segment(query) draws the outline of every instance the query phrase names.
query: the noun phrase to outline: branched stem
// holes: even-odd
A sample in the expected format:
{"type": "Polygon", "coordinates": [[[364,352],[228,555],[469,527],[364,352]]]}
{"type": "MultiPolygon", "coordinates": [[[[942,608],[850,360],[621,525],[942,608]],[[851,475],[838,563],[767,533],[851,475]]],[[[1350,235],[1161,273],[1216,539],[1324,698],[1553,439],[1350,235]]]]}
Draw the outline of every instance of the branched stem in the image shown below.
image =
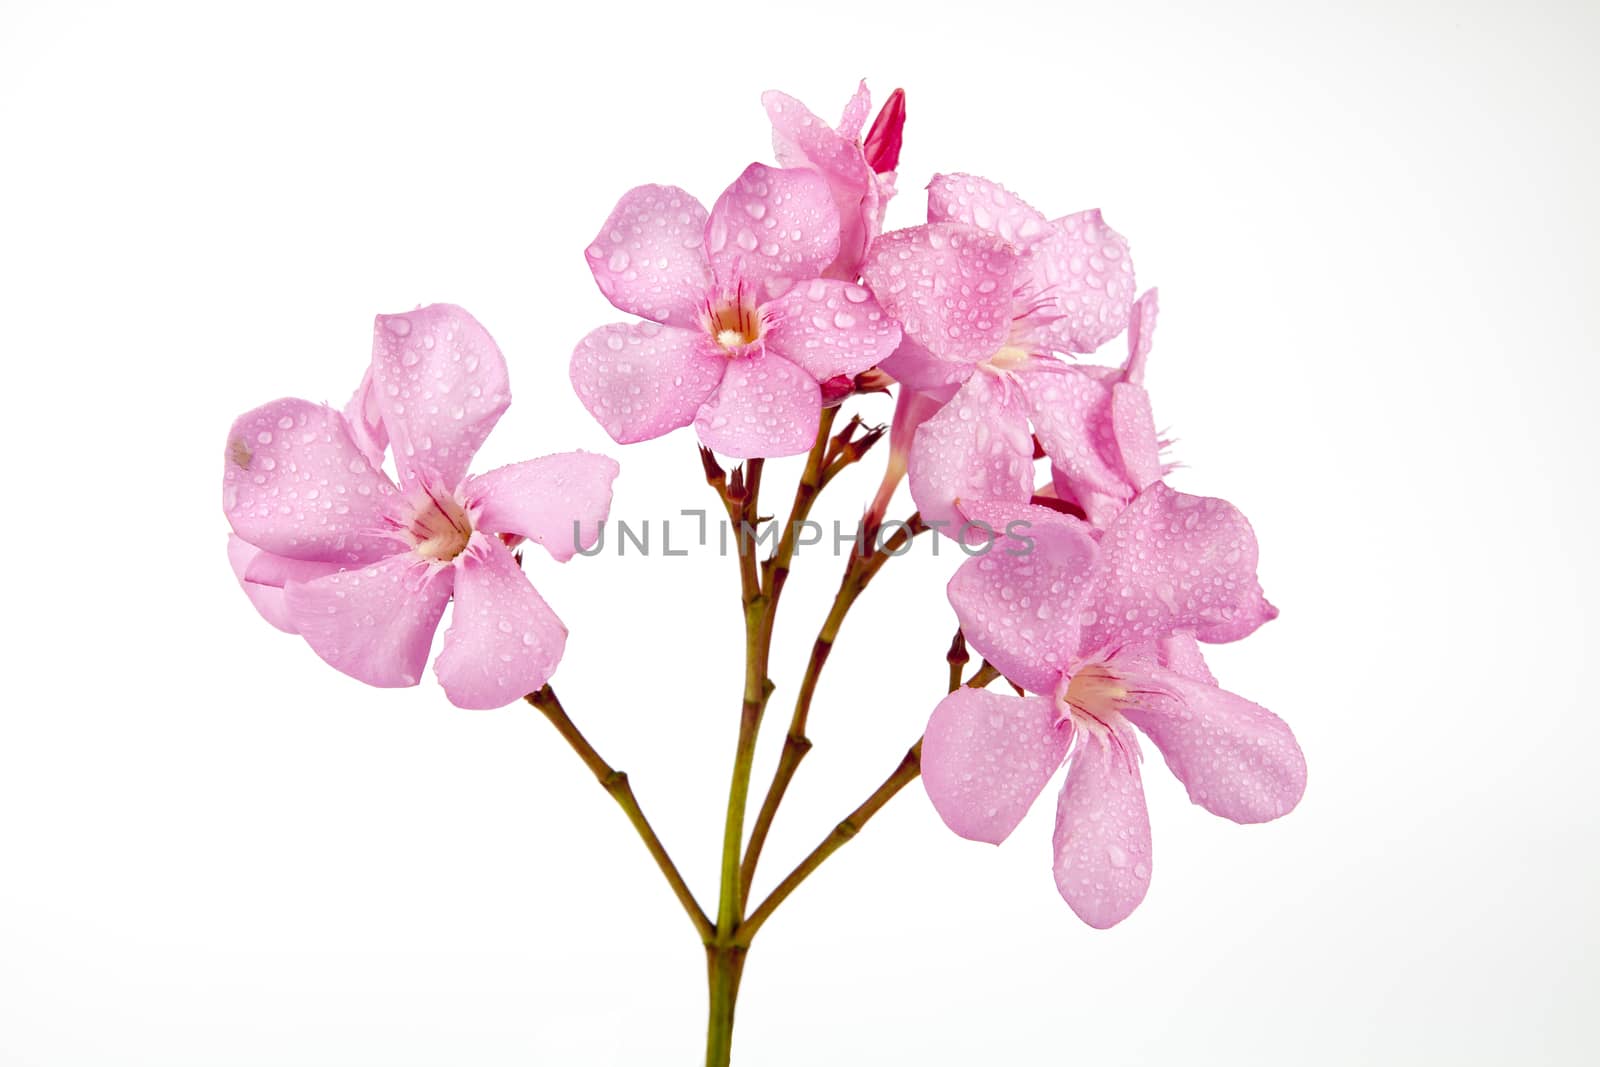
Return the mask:
{"type": "MultiPolygon", "coordinates": [[[[799,691],[776,771],[758,815],[743,862],[741,878],[745,893],[751,885],[762,850],[779,806],[800,762],[813,746],[805,732],[812,700],[821,674],[845,618],[856,600],[888,559],[900,553],[913,538],[928,529],[915,512],[883,545],[871,547],[865,554],[853,550],[848,560],[838,593],[815,641],[799,691]]],[[[863,522],[861,535],[868,536],[863,522]]],[[[871,542],[858,542],[857,549],[871,542]]]]}
{"type": "MultiPolygon", "coordinates": [[[[919,775],[922,741],[920,737],[884,782],[860,805],[834,828],[767,897],[740,926],[739,942],[747,947],[755,933],[787,897],[834,852],[856,836],[869,820],[900,790],[919,775]]],[[[965,643],[959,630],[948,657],[953,678],[958,684],[960,668],[966,661],[965,643]]],[[[986,659],[965,685],[981,689],[1002,675],[986,659]]]]}
{"type": "Polygon", "coordinates": [[[599,783],[613,798],[629,819],[703,940],[709,940],[714,932],[710,920],[693,895],[642,811],[626,774],[611,767],[586,739],[569,717],[552,687],[547,686],[525,697],[527,701],[542,712],[588,767],[599,783]]]}

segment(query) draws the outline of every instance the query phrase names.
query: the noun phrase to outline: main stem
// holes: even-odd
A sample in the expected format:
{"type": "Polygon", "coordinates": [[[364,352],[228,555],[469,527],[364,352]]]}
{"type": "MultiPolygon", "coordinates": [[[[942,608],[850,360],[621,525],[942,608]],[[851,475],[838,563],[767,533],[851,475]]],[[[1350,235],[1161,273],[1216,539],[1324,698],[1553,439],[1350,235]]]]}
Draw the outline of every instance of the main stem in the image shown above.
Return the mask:
{"type": "MultiPolygon", "coordinates": [[[[735,1008],[745,949],[734,942],[744,913],[739,876],[746,802],[760,719],[769,690],[766,668],[770,626],[766,621],[771,602],[763,591],[756,559],[755,527],[759,520],[759,491],[763,465],[762,459],[750,459],[724,486],[718,476],[711,479],[723,500],[734,530],[739,562],[741,597],[745,627],[745,676],[736,748],[725,819],[718,908],[714,931],[707,942],[708,988],[707,1067],[727,1067],[730,1061],[735,1008]]],[[[709,471],[713,468],[709,453],[703,453],[709,471]]]]}

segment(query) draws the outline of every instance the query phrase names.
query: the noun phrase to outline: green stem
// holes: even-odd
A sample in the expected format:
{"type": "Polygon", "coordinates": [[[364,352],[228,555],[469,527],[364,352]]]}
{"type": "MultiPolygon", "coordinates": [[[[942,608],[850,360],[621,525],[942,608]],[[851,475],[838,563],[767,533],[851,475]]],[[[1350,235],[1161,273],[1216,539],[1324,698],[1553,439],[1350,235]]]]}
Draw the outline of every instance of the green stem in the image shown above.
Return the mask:
{"type": "Polygon", "coordinates": [[[911,748],[888,778],[859,806],[833,829],[830,833],[768,896],[741,925],[739,932],[740,944],[748,945],[755,934],[783,901],[815,870],[832,854],[857,835],[870,819],[897,793],[920,774],[921,739],[911,748]]]}
{"type": "MultiPolygon", "coordinates": [[[[805,733],[811,705],[820,676],[844,620],[854,603],[886,561],[901,550],[911,539],[927,529],[916,513],[881,546],[874,546],[865,556],[855,551],[850,555],[838,593],[813,645],[775,773],[760,810],[743,863],[742,882],[747,894],[776,812],[800,763],[813,745],[805,733]]],[[[860,533],[867,535],[864,522],[860,533]]]]}
{"type": "Polygon", "coordinates": [[[746,949],[738,946],[707,946],[707,957],[709,997],[710,1006],[707,1033],[706,1067],[728,1067],[730,1062],[736,1001],[746,949]]]}
{"type": "Polygon", "coordinates": [[[740,563],[743,613],[745,624],[745,677],[737,741],[725,818],[719,898],[716,926],[717,943],[724,944],[732,936],[743,913],[739,872],[749,785],[760,721],[769,689],[766,669],[767,649],[770,643],[770,600],[763,593],[755,559],[756,543],[745,535],[747,527],[753,532],[758,513],[761,460],[754,459],[747,462],[748,477],[736,471],[727,495],[727,507],[736,527],[735,541],[740,563]]]}
{"type": "MultiPolygon", "coordinates": [[[[740,925],[738,943],[748,946],[757,931],[793,891],[832,854],[857,835],[867,822],[907,784],[919,776],[922,741],[920,737],[885,781],[860,805],[831,831],[740,925]]],[[[1001,675],[986,659],[965,685],[981,689],[1001,675]]],[[[965,663],[965,644],[953,644],[948,658],[951,664],[952,679],[959,683],[960,665],[965,663]],[[956,656],[958,646],[962,657],[956,656]]]]}
{"type": "Polygon", "coordinates": [[[525,699],[544,714],[589,768],[597,780],[622,809],[641,838],[703,940],[709,940],[714,932],[711,922],[698,903],[645,816],[634,794],[626,774],[611,767],[591,745],[568,716],[551,686],[547,685],[537,692],[527,695],[525,699]]]}

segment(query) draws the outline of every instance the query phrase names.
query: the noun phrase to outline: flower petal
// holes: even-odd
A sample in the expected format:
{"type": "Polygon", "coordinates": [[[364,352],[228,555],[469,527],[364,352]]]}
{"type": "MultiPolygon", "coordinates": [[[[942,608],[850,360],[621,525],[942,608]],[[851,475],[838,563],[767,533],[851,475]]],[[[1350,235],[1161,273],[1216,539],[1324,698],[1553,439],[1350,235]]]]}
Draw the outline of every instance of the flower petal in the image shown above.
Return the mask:
{"type": "Polygon", "coordinates": [[[903,336],[900,344],[891,355],[880,363],[880,369],[909,389],[953,396],[957,387],[974,374],[974,364],[940,359],[932,354],[923,346],[908,336],[903,336]]]}
{"type": "Polygon", "coordinates": [[[1278,614],[1264,598],[1256,576],[1257,546],[1253,531],[1241,512],[1223,500],[1178,493],[1159,481],[1146,489],[1127,506],[1102,537],[1100,571],[1085,622],[1083,645],[1086,652],[1164,638],[1180,630],[1192,631],[1201,641],[1224,642],[1242,638],[1278,614]]]}
{"type": "Polygon", "coordinates": [[[1174,670],[1150,666],[1138,680],[1141,686],[1171,695],[1148,700],[1143,706],[1126,711],[1126,717],[1143,731],[1161,751],[1174,775],[1187,787],[1191,801],[1215,814],[1239,823],[1259,823],[1278,818],[1294,808],[1304,793],[1307,772],[1305,759],[1288,725],[1269,711],[1241,697],[1174,670]]]}
{"type": "Polygon", "coordinates": [[[429,471],[452,489],[466,476],[470,461],[511,401],[509,383],[504,357],[489,334],[467,311],[450,304],[436,304],[406,313],[376,317],[372,363],[374,391],[388,431],[401,486],[410,489],[418,485],[422,471],[429,471]]]}
{"type": "Polygon", "coordinates": [[[1111,387],[1077,367],[1039,359],[1017,376],[1027,397],[1034,429],[1047,456],[1066,476],[1076,496],[1087,490],[1126,497],[1131,495],[1114,459],[1108,452],[1114,445],[1111,424],[1111,387]]]}
{"type": "Polygon", "coordinates": [[[292,559],[256,549],[246,563],[241,576],[243,581],[258,587],[281,589],[291,582],[307,582],[344,569],[343,564],[292,559]]]}
{"type": "Polygon", "coordinates": [[[580,401],[614,440],[624,444],[651,439],[688,424],[721,379],[727,364],[704,333],[647,323],[607,325],[589,333],[574,349],[569,375],[580,401]]]}
{"type": "Polygon", "coordinates": [[[350,435],[375,470],[382,470],[388,442],[388,433],[382,421],[382,411],[374,391],[373,371],[370,363],[360,385],[347,403],[343,413],[350,435]]]}
{"type": "Polygon", "coordinates": [[[293,624],[320,657],[340,671],[375,687],[416,686],[425,666],[432,639],[451,593],[454,569],[436,566],[407,551],[365,567],[346,570],[306,582],[288,582],[283,591],[293,624]]]}
{"type": "Polygon", "coordinates": [[[603,295],[620,310],[662,323],[685,328],[696,326],[713,281],[704,241],[708,212],[689,192],[675,186],[643,185],[625,193],[586,252],[586,260],[603,295]]]}
{"type": "Polygon", "coordinates": [[[591,547],[597,541],[612,500],[612,482],[620,470],[616,461],[607,456],[578,451],[553,455],[502,467],[469,479],[465,489],[468,501],[481,507],[476,526],[488,532],[517,534],[542,545],[558,561],[565,562],[579,550],[591,547]]]}
{"type": "Polygon", "coordinates": [[[394,551],[395,543],[384,530],[384,505],[396,491],[386,476],[375,468],[350,436],[343,416],[328,407],[296,399],[282,399],[262,406],[238,418],[230,430],[224,456],[223,510],[235,533],[260,549],[289,558],[348,564],[369,563],[394,551]]]}
{"type": "Polygon", "coordinates": [[[1054,839],[1054,874],[1058,890],[1077,916],[1093,928],[1106,929],[1125,919],[1145,897],[1151,873],[1151,841],[1147,810],[1137,764],[1138,745],[1131,731],[1120,730],[1113,745],[1086,738],[1075,753],[1059,798],[1054,839]]]}
{"type": "Polygon", "coordinates": [[[1052,700],[1041,697],[1021,698],[963,686],[943,699],[933,712],[922,740],[921,775],[931,802],[948,827],[964,838],[998,845],[1013,831],[1064,759],[1071,746],[1073,730],[1070,720],[1058,723],[1052,700]]]}
{"type": "Polygon", "coordinates": [[[817,382],[803,369],[771,352],[729,361],[720,386],[698,411],[694,425],[703,444],[715,451],[734,458],[780,457],[809,451],[820,422],[821,396],[817,382]]]}
{"type": "Polygon", "coordinates": [[[1216,681],[1204,659],[1196,638],[1188,631],[1180,631],[1157,642],[1158,658],[1160,665],[1196,680],[1215,687],[1216,681]]]}
{"type": "Polygon", "coordinates": [[[1158,290],[1152,287],[1138,298],[1130,312],[1127,334],[1128,338],[1129,356],[1124,368],[1124,380],[1136,384],[1142,384],[1147,358],[1153,344],[1153,337],[1158,315],[1158,290]]]}
{"type": "Polygon", "coordinates": [[[1111,431],[1122,474],[1130,490],[1136,492],[1145,488],[1162,477],[1163,467],[1160,456],[1160,442],[1156,432],[1148,392],[1141,386],[1127,382],[1116,382],[1111,387],[1111,431]]]}
{"type": "Polygon", "coordinates": [[[783,167],[812,168],[825,179],[839,217],[839,245],[835,257],[820,273],[825,277],[852,281],[859,272],[868,247],[881,228],[883,201],[875,174],[867,162],[858,139],[846,129],[856,116],[854,109],[868,107],[864,82],[845,113],[845,127],[835,132],[797,100],[780,92],[764,92],[762,100],[773,126],[774,155],[783,167]]]}
{"type": "Polygon", "coordinates": [[[962,500],[992,500],[1025,503],[1031,498],[1033,485],[1033,446],[1020,396],[990,374],[974,374],[942,409],[917,430],[909,460],[908,486],[924,520],[949,536],[957,537],[964,518],[959,507],[962,500]]]}
{"type": "Polygon", "coordinates": [[[277,629],[292,634],[296,632],[290,619],[281,588],[251,582],[246,578],[251,562],[267,554],[235,535],[229,533],[227,553],[229,562],[242,589],[263,618],[277,629]]]}
{"type": "Polygon", "coordinates": [[[930,223],[955,222],[974,227],[997,236],[1019,249],[1026,249],[1047,234],[1049,225],[1045,216],[999,184],[973,175],[956,173],[935,175],[928,187],[928,219],[930,223]]]}
{"type": "Polygon", "coordinates": [[[767,348],[804,369],[818,382],[839,375],[857,375],[889,357],[900,343],[901,329],[880,307],[867,289],[850,282],[818,278],[797,285],[785,295],[764,305],[761,314],[772,322],[765,336],[767,348]]]}
{"type": "Polygon", "coordinates": [[[818,277],[839,252],[840,213],[825,177],[810,169],[777,169],[753,162],[714,204],[706,228],[705,244],[718,286],[732,291],[738,284],[753,288],[761,301],[779,296],[797,281],[818,277]]]}
{"type": "Polygon", "coordinates": [[[863,271],[864,280],[883,308],[902,325],[903,331],[939,358],[975,363],[992,356],[1005,341],[1012,321],[1012,292],[1017,270],[1017,253],[1003,239],[975,228],[953,223],[940,223],[886,233],[874,241],[863,271]]]}
{"type": "Polygon", "coordinates": [[[843,137],[853,141],[859,141],[871,110],[871,97],[866,83],[863,78],[858,84],[857,89],[845,106],[843,110],[837,132],[843,137]]]}
{"type": "Polygon", "coordinates": [[[467,550],[458,558],[454,607],[441,652],[433,666],[448,699],[459,708],[488,709],[501,707],[543,687],[562,657],[567,630],[533,587],[509,550],[498,539],[475,532],[467,550]]]}
{"type": "Polygon", "coordinates": [[[1008,678],[1036,694],[1053,695],[1063,674],[1072,667],[1079,643],[1081,611],[1095,573],[1098,548],[1082,523],[1034,508],[1018,538],[997,538],[983,554],[963,562],[947,586],[947,593],[968,643],[1008,678]]]}
{"type": "Polygon", "coordinates": [[[1019,273],[1019,289],[1027,290],[1031,303],[1045,303],[1049,334],[1061,350],[1076,353],[1090,353],[1126,328],[1135,292],[1132,262],[1126,239],[1105,224],[1098,210],[1089,210],[1051,222],[1048,234],[1031,247],[1019,273]]]}

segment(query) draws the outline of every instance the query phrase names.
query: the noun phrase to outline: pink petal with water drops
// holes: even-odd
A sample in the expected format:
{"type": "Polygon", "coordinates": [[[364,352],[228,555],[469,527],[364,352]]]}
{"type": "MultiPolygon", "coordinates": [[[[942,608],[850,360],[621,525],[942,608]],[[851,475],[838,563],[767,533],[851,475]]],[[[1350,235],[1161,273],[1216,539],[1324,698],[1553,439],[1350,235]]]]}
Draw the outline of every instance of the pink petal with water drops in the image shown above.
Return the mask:
{"type": "Polygon", "coordinates": [[[1020,394],[990,374],[974,374],[942,409],[917,431],[910,455],[908,485],[924,521],[948,523],[942,532],[957,538],[963,518],[959,503],[964,499],[1013,501],[1021,505],[1031,499],[1033,478],[1033,442],[1020,394]]]}
{"type": "Polygon", "coordinates": [[[765,337],[767,349],[801,367],[819,381],[839,375],[857,375],[892,355],[901,338],[900,326],[887,316],[867,289],[850,282],[818,278],[798,284],[782,297],[763,306],[762,313],[771,323],[765,337]]]}
{"type": "Polygon", "coordinates": [[[499,534],[513,533],[540,544],[557,560],[565,562],[581,549],[588,549],[597,541],[612,500],[612,483],[620,468],[616,461],[607,456],[583,452],[569,452],[509,465],[471,478],[464,489],[468,500],[479,507],[477,528],[499,534]]]}
{"type": "Polygon", "coordinates": [[[703,331],[679,329],[648,323],[606,325],[588,334],[574,349],[569,375],[580,401],[615,441],[625,444],[651,439],[688,424],[722,378],[727,362],[703,331]]]}
{"type": "Polygon", "coordinates": [[[1176,671],[1154,667],[1129,680],[1142,689],[1161,691],[1165,696],[1147,700],[1124,714],[1156,744],[1174,775],[1185,784],[1191,800],[1212,813],[1245,824],[1271,821],[1293,810],[1305,791],[1307,769],[1304,757],[1289,727],[1270,711],[1236,695],[1176,671]]]}
{"type": "Polygon", "coordinates": [[[1257,546],[1253,531],[1242,514],[1224,500],[1180,494],[1157,481],[1133,500],[1104,534],[1101,541],[1101,566],[1083,636],[1085,650],[1116,647],[1163,638],[1183,629],[1206,641],[1216,642],[1240,639],[1277,614],[1264,599],[1256,576],[1257,546]]]}
{"type": "Polygon", "coordinates": [[[1062,471],[1077,497],[1083,489],[1120,496],[1126,492],[1126,482],[1104,453],[1111,443],[1109,423],[1110,387],[1076,367],[1041,360],[1017,377],[1027,398],[1034,431],[1051,463],[1062,471]]]}
{"type": "MultiPolygon", "coordinates": [[[[968,643],[1013,682],[1035,693],[1053,695],[1063,674],[1071,668],[1079,642],[1079,616],[1095,570],[1098,548],[1082,524],[1063,516],[1045,517],[1038,508],[1026,514],[1026,541],[1000,536],[982,553],[962,563],[948,584],[947,593],[968,643]]],[[[983,514],[983,522],[1004,535],[1005,524],[998,514],[983,514]]]]}
{"type": "Polygon", "coordinates": [[[1019,287],[1046,309],[1049,332],[1060,349],[1075,353],[1090,353],[1126,329],[1135,291],[1133,268],[1126,240],[1105,224],[1098,210],[1090,210],[1053,221],[1044,237],[1030,248],[1019,275],[1019,287]]]}
{"type": "Polygon", "coordinates": [[[1027,248],[1047,234],[1049,224],[1044,215],[999,184],[977,176],[957,173],[935,175],[928,187],[928,219],[929,223],[956,222],[996,235],[1020,250],[1027,248]]]}
{"type": "Polygon", "coordinates": [[[435,304],[411,312],[376,317],[372,361],[374,393],[383,414],[402,488],[410,489],[419,484],[421,471],[432,472],[444,486],[455,487],[466,475],[470,461],[512,399],[504,357],[489,334],[467,311],[450,304],[435,304]]]}
{"type": "Polygon", "coordinates": [[[975,368],[971,363],[954,362],[937,358],[919,343],[907,336],[903,336],[900,344],[890,356],[879,364],[881,370],[909,389],[942,395],[946,399],[955,393],[957,387],[973,375],[975,368]]]}
{"type": "Polygon", "coordinates": [[[346,570],[307,582],[290,582],[283,589],[293,625],[321,658],[343,673],[376,687],[406,687],[416,685],[426,664],[433,637],[451,593],[455,571],[426,562],[412,552],[404,552],[367,566],[346,570]]]}
{"type": "Polygon", "coordinates": [[[382,411],[374,391],[373,370],[370,363],[360,385],[347,403],[343,413],[350,436],[374,469],[381,470],[388,444],[388,434],[382,420],[382,411]]]}
{"type": "Polygon", "coordinates": [[[292,582],[308,582],[343,569],[343,564],[315,561],[299,560],[256,550],[241,575],[242,579],[254,585],[280,589],[292,582]]]}
{"type": "Polygon", "coordinates": [[[231,533],[228,539],[228,559],[241,588],[264,619],[277,629],[292,634],[296,632],[288,613],[281,588],[251,582],[246,577],[250,563],[258,557],[264,555],[263,551],[231,533]]]}
{"type": "Polygon", "coordinates": [[[374,468],[350,436],[344,418],[331,408],[296,399],[283,399],[261,406],[237,419],[230,430],[224,451],[223,507],[234,533],[261,549],[291,558],[347,564],[371,562],[395,550],[393,539],[382,533],[384,506],[395,491],[387,477],[374,468]]]}
{"type": "Polygon", "coordinates": [[[1124,380],[1134,384],[1142,384],[1147,359],[1153,345],[1153,336],[1158,316],[1158,289],[1150,288],[1136,300],[1130,312],[1128,327],[1128,338],[1129,354],[1124,370],[1124,380]]]}
{"type": "Polygon", "coordinates": [[[1158,660],[1160,665],[1195,680],[1215,687],[1216,681],[1205,661],[1196,638],[1188,631],[1180,631],[1157,642],[1158,660]]]}
{"type": "Polygon", "coordinates": [[[529,582],[510,551],[496,538],[475,532],[467,549],[456,561],[455,603],[440,655],[433,666],[448,699],[459,708],[488,709],[501,707],[543,687],[562,657],[567,630],[529,582]]]}
{"type": "Polygon", "coordinates": [[[873,244],[863,271],[864,280],[882,307],[903,326],[904,331],[938,358],[975,364],[993,355],[1006,339],[1012,321],[1012,290],[1017,268],[1017,253],[1003,239],[978,229],[954,223],[940,223],[882,234],[873,244]]]}
{"type": "Polygon", "coordinates": [[[859,142],[868,117],[871,112],[871,97],[866,83],[863,78],[843,109],[838,129],[839,135],[853,142],[859,142]]]}
{"type": "Polygon", "coordinates": [[[818,277],[839,252],[840,217],[827,181],[813,169],[775,169],[755,162],[721,195],[712,209],[706,229],[705,244],[718,286],[729,291],[741,284],[763,301],[782,295],[797,281],[818,277]]]}
{"type": "Polygon", "coordinates": [[[1131,730],[1124,728],[1113,735],[1115,742],[1110,744],[1086,736],[1073,756],[1070,768],[1059,798],[1054,839],[1054,872],[1057,889],[1078,917],[1092,927],[1105,930],[1126,918],[1146,896],[1151,874],[1151,838],[1147,811],[1138,768],[1138,746],[1131,730]]]}
{"type": "Polygon", "coordinates": [[[1067,755],[1074,733],[1070,721],[1058,723],[1052,700],[1041,697],[1018,698],[1011,695],[964,687],[945,697],[935,709],[922,738],[921,775],[930,800],[947,826],[963,838],[997,844],[1008,838],[1067,755]]]}
{"type": "Polygon", "coordinates": [[[1143,387],[1126,382],[1118,382],[1111,385],[1110,422],[1111,433],[1124,480],[1131,491],[1136,492],[1159,480],[1164,473],[1160,455],[1160,442],[1156,432],[1149,396],[1143,387]]]}
{"type": "Polygon", "coordinates": [[[694,424],[703,445],[733,458],[780,457],[809,451],[820,421],[821,397],[817,381],[805,371],[777,354],[769,353],[728,361],[727,370],[715,394],[701,407],[694,424]]]}
{"type": "Polygon", "coordinates": [[[773,125],[774,155],[784,167],[813,169],[825,179],[839,219],[839,245],[833,260],[819,272],[825,277],[852,281],[859,272],[869,244],[881,227],[882,203],[879,182],[865,158],[856,135],[847,130],[858,101],[866,108],[864,83],[846,111],[846,126],[835,132],[797,100],[780,92],[765,92],[761,98],[773,125]]]}
{"type": "Polygon", "coordinates": [[[704,242],[708,212],[691,194],[676,186],[644,185],[625,192],[586,252],[586,259],[602,293],[620,310],[664,324],[687,328],[697,326],[705,299],[714,284],[704,242]]]}

